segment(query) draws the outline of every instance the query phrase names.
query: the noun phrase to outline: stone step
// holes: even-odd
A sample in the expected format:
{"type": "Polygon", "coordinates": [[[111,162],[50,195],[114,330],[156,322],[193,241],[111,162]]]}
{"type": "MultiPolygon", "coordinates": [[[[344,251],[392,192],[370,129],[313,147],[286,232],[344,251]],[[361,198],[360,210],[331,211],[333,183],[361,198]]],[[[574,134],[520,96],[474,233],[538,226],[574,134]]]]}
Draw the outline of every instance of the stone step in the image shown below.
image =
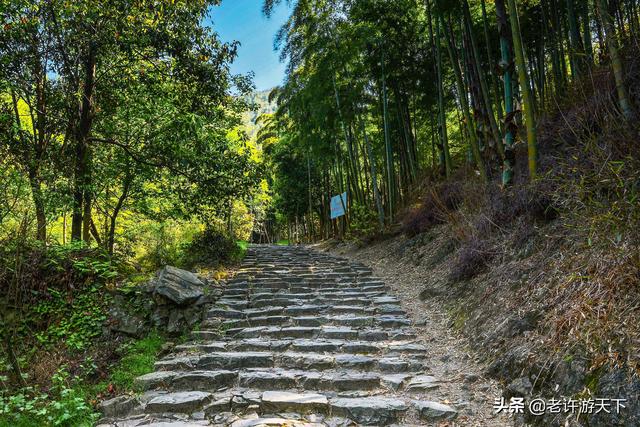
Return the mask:
{"type": "Polygon", "coordinates": [[[382,284],[354,283],[355,282],[323,284],[299,283],[285,283],[283,284],[248,284],[244,286],[235,285],[232,287],[225,287],[222,294],[226,297],[235,297],[258,293],[269,293],[274,294],[290,292],[291,293],[317,293],[330,295],[334,293],[351,292],[358,292],[362,294],[375,293],[383,297],[388,291],[387,287],[382,284]]]}
{"type": "MultiPolygon", "coordinates": [[[[259,301],[272,300],[308,301],[318,299],[325,299],[330,302],[338,302],[345,299],[360,300],[362,305],[387,305],[391,304],[398,305],[399,301],[391,301],[387,303],[377,302],[386,295],[384,291],[365,292],[352,288],[331,288],[329,289],[320,291],[311,289],[283,289],[273,292],[265,292],[261,290],[252,293],[248,292],[244,294],[223,294],[215,305],[220,306],[224,306],[226,300],[232,303],[243,302],[255,303],[259,301]]],[[[290,305],[295,303],[286,303],[283,305],[290,305]]]]}
{"type": "Polygon", "coordinates": [[[305,304],[316,305],[341,305],[365,307],[365,308],[372,307],[392,305],[398,305],[399,301],[395,301],[388,303],[379,303],[374,299],[370,298],[323,295],[310,294],[305,296],[294,298],[289,295],[281,295],[275,294],[268,297],[255,298],[251,297],[238,298],[224,297],[227,300],[238,301],[247,301],[249,306],[256,308],[268,306],[281,306],[285,307],[305,304]]]}
{"type": "MultiPolygon", "coordinates": [[[[333,306],[326,304],[305,304],[285,307],[281,306],[248,307],[247,303],[239,303],[237,308],[215,308],[210,310],[207,314],[208,318],[229,319],[251,319],[260,317],[279,316],[285,315],[294,317],[305,316],[317,316],[321,314],[334,312],[343,313],[343,306],[333,306]],[[337,311],[334,307],[338,307],[337,311]]],[[[398,305],[393,305],[383,304],[372,307],[367,307],[362,310],[366,315],[402,316],[406,314],[404,310],[398,305]]],[[[347,308],[350,313],[354,308],[347,308]]]]}
{"type": "Polygon", "coordinates": [[[213,347],[207,348],[194,348],[194,352],[181,356],[164,359],[156,362],[155,368],[159,370],[192,369],[200,369],[213,370],[217,369],[228,370],[251,368],[270,368],[274,367],[317,370],[326,370],[337,369],[375,371],[385,373],[419,372],[428,369],[423,360],[405,355],[381,356],[370,356],[352,353],[329,354],[289,351],[283,352],[261,351],[245,351],[241,352],[227,351],[214,351],[213,347]]]}
{"type": "MultiPolygon", "coordinates": [[[[258,326],[256,327],[234,328],[225,331],[226,336],[237,338],[254,338],[267,337],[285,339],[305,338],[353,340],[372,341],[382,341],[386,340],[399,341],[412,340],[416,338],[415,332],[411,329],[406,328],[390,329],[370,328],[356,329],[348,327],[330,326],[311,327],[297,326],[287,326],[283,327],[275,326],[258,326]]],[[[202,330],[194,331],[192,335],[204,339],[211,336],[219,336],[220,330],[202,330]]]]}
{"type": "MultiPolygon", "coordinates": [[[[217,393],[195,391],[185,392],[169,392],[163,391],[146,394],[141,400],[147,414],[157,414],[162,418],[164,414],[179,413],[188,414],[200,411],[215,422],[219,421],[233,427],[282,426],[302,426],[309,427],[333,425],[350,425],[346,420],[351,420],[359,425],[384,426],[400,422],[409,415],[414,418],[433,423],[454,419],[458,413],[453,407],[437,402],[395,397],[335,397],[329,394],[320,392],[303,392],[283,391],[270,389],[260,392],[253,390],[229,390],[217,393]],[[230,423],[224,422],[230,418],[224,415],[232,412],[242,413],[249,409],[258,412],[262,416],[233,417],[230,423]],[[311,420],[324,420],[317,422],[311,420]]],[[[186,426],[207,425],[187,420],[168,423],[162,423],[151,415],[146,420],[155,420],[150,423],[144,421],[144,425],[169,426],[186,426]]]]}
{"type": "Polygon", "coordinates": [[[421,400],[428,391],[439,387],[438,381],[425,373],[429,371],[426,346],[416,341],[416,335],[398,299],[389,295],[389,288],[364,265],[310,250],[302,246],[251,246],[240,268],[233,277],[225,281],[221,296],[216,303],[208,307],[206,318],[198,330],[192,332],[192,341],[175,347],[173,353],[155,364],[155,372],[136,378],[135,385],[143,394],[112,399],[131,418],[124,418],[122,423],[107,419],[108,425],[156,425],[180,427],[210,425],[241,427],[258,426],[287,426],[414,425],[418,419],[425,425],[453,419],[457,413],[455,409],[437,402],[421,400]]]}
{"type": "Polygon", "coordinates": [[[268,316],[259,316],[242,319],[233,319],[225,320],[221,322],[217,320],[204,322],[202,326],[204,327],[221,325],[224,329],[247,328],[261,326],[292,326],[315,327],[326,325],[337,326],[346,326],[355,328],[364,327],[394,328],[406,326],[410,326],[411,322],[405,316],[383,315],[378,316],[364,315],[345,315],[299,316],[295,317],[278,315],[270,315],[268,316]]]}
{"type": "MultiPolygon", "coordinates": [[[[202,368],[187,370],[183,364],[178,363],[171,369],[164,369],[135,378],[135,385],[138,390],[145,391],[160,389],[174,391],[189,391],[214,392],[236,387],[257,390],[305,390],[342,392],[351,391],[394,390],[394,391],[406,389],[407,392],[421,392],[438,388],[439,384],[436,378],[424,374],[367,372],[349,369],[329,370],[298,369],[294,367],[290,369],[280,368],[250,368],[231,370],[223,370],[202,368]]],[[[158,367],[163,368],[170,366],[166,364],[158,367]]]]}
{"type": "Polygon", "coordinates": [[[389,355],[397,356],[410,355],[414,358],[419,357],[427,353],[427,349],[424,345],[410,341],[380,342],[349,340],[299,339],[274,339],[255,338],[249,339],[218,341],[207,341],[200,343],[193,343],[176,346],[176,350],[182,352],[201,352],[244,351],[285,351],[323,353],[343,353],[389,355]]]}
{"type": "Polygon", "coordinates": [[[325,289],[303,288],[303,292],[292,292],[288,290],[279,290],[275,292],[266,292],[261,289],[252,290],[238,289],[224,289],[222,297],[228,299],[237,299],[244,298],[250,301],[265,300],[269,300],[275,298],[285,298],[295,300],[306,300],[318,298],[335,299],[335,300],[346,299],[362,300],[366,304],[397,304],[400,302],[395,298],[386,296],[384,292],[364,292],[357,289],[346,291],[336,288],[325,289]]]}

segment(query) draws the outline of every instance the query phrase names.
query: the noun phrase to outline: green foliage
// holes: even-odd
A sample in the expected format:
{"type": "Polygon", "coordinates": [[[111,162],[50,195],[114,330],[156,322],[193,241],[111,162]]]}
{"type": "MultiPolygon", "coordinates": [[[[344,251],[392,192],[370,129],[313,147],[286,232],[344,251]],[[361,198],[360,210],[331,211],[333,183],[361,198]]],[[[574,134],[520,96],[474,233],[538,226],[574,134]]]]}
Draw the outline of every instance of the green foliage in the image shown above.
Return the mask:
{"type": "Polygon", "coordinates": [[[193,224],[180,221],[164,221],[160,223],[148,223],[141,227],[136,227],[131,231],[139,237],[144,237],[145,241],[143,245],[139,245],[135,247],[139,261],[143,266],[146,271],[153,271],[165,265],[172,265],[177,266],[182,265],[182,261],[184,256],[184,242],[192,240],[197,233],[198,227],[193,224]]]}
{"type": "Polygon", "coordinates": [[[15,427],[29,427],[34,425],[49,426],[90,426],[95,424],[99,417],[89,402],[110,386],[118,392],[133,391],[134,378],[152,371],[154,363],[165,339],[156,332],[152,332],[142,340],[124,344],[120,350],[126,354],[113,369],[108,379],[97,384],[87,384],[86,380],[91,381],[91,367],[84,373],[86,378],[80,377],[71,377],[65,367],[61,367],[52,378],[52,385],[45,393],[29,386],[11,394],[0,392],[0,426],[15,427]]]}
{"type": "Polygon", "coordinates": [[[117,263],[106,253],[99,249],[87,249],[84,242],[72,242],[65,245],[59,245],[55,244],[47,247],[47,252],[45,266],[52,269],[57,272],[62,272],[69,268],[69,267],[78,274],[85,277],[106,282],[118,277],[117,263]]]}
{"type": "Polygon", "coordinates": [[[193,241],[186,245],[184,251],[184,265],[191,267],[202,266],[211,267],[215,267],[223,263],[236,262],[242,258],[244,252],[242,248],[236,241],[217,231],[211,228],[207,228],[193,239],[193,241]]]}
{"type": "Polygon", "coordinates": [[[113,385],[119,392],[129,391],[133,389],[134,378],[152,372],[158,354],[166,340],[155,331],[150,333],[147,337],[138,341],[125,345],[122,349],[126,354],[120,361],[111,373],[108,383],[113,385]]]}
{"type": "Polygon", "coordinates": [[[238,259],[244,259],[245,256],[248,248],[248,242],[243,240],[240,240],[236,242],[239,248],[239,254],[238,259]]]}
{"type": "Polygon", "coordinates": [[[107,317],[108,298],[97,284],[93,284],[77,292],[71,299],[67,293],[50,287],[46,294],[46,298],[41,299],[29,313],[29,317],[35,319],[48,319],[53,320],[46,329],[35,334],[36,340],[46,348],[63,341],[69,349],[75,351],[81,351],[87,349],[102,332],[102,327],[107,317]]]}
{"type": "Polygon", "coordinates": [[[351,209],[350,214],[350,220],[348,238],[357,239],[375,234],[378,226],[377,219],[377,215],[375,211],[365,206],[354,204],[351,209]]]}
{"type": "Polygon", "coordinates": [[[13,330],[19,338],[33,337],[45,348],[50,348],[63,341],[71,351],[82,351],[88,348],[101,333],[102,324],[107,318],[106,312],[109,299],[104,289],[106,284],[120,276],[118,269],[121,263],[109,257],[103,250],[86,248],[81,242],[65,245],[50,245],[45,247],[42,243],[13,239],[0,244],[0,280],[11,285],[7,288],[0,289],[0,296],[3,302],[0,306],[0,314],[4,314],[8,330],[13,330]]]}
{"type": "Polygon", "coordinates": [[[47,393],[40,392],[31,387],[26,387],[13,394],[9,395],[0,392],[0,426],[12,427],[17,426],[92,426],[98,420],[99,415],[87,401],[87,396],[81,388],[70,386],[69,374],[63,366],[56,373],[52,379],[52,386],[47,393]]]}

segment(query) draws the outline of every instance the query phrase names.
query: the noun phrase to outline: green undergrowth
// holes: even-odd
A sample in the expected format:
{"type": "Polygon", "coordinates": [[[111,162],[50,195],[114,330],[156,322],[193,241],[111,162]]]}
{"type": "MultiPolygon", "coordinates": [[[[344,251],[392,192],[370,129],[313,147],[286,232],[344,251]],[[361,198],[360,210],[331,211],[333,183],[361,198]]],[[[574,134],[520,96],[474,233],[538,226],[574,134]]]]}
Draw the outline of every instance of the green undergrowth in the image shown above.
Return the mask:
{"type": "Polygon", "coordinates": [[[236,242],[239,249],[239,254],[238,256],[239,260],[243,260],[246,255],[249,243],[247,241],[243,240],[239,240],[236,242]]]}
{"type": "Polygon", "coordinates": [[[133,390],[133,382],[136,377],[152,372],[157,356],[166,340],[158,333],[154,331],[141,340],[126,344],[124,349],[125,355],[111,373],[110,379],[97,385],[98,391],[107,388],[111,385],[117,392],[124,392],[133,390]]]}
{"type": "MultiPolygon", "coordinates": [[[[124,355],[117,364],[112,367],[107,378],[96,383],[91,372],[72,376],[65,365],[60,367],[53,377],[51,386],[45,390],[39,390],[34,387],[24,387],[9,395],[5,392],[0,392],[0,427],[45,426],[91,426],[100,418],[95,406],[98,401],[114,395],[133,391],[134,378],[153,371],[154,363],[165,341],[164,337],[154,331],[143,339],[123,344],[120,350],[124,355]]],[[[6,377],[0,379],[6,382],[6,377]]]]}

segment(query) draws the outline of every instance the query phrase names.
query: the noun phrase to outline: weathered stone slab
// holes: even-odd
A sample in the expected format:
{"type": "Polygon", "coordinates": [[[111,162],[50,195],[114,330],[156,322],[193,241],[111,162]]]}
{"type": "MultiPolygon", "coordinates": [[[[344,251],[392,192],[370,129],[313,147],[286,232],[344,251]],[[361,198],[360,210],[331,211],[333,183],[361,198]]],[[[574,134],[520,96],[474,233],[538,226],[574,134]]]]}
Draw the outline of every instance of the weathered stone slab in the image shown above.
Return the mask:
{"type": "Polygon", "coordinates": [[[200,369],[208,370],[209,369],[233,369],[248,368],[271,367],[274,365],[272,353],[268,352],[217,352],[202,355],[197,366],[200,369]]]}
{"type": "Polygon", "coordinates": [[[239,375],[239,383],[240,387],[263,389],[274,389],[276,390],[291,389],[296,387],[297,379],[298,375],[294,372],[273,370],[274,371],[253,371],[241,372],[239,375]]]}
{"type": "Polygon", "coordinates": [[[147,404],[145,409],[147,413],[162,413],[166,412],[181,413],[190,413],[199,409],[211,400],[212,394],[207,392],[195,391],[187,391],[181,392],[169,393],[154,397],[147,404]]]}
{"type": "Polygon", "coordinates": [[[436,377],[425,375],[420,375],[411,379],[411,381],[407,384],[406,389],[408,391],[425,391],[435,389],[439,387],[439,383],[436,377]]]}
{"type": "Polygon", "coordinates": [[[176,390],[214,391],[223,387],[231,386],[236,381],[237,375],[235,372],[224,370],[220,370],[216,371],[195,371],[177,375],[173,380],[171,384],[172,388],[176,390]]]}
{"type": "Polygon", "coordinates": [[[414,404],[418,412],[419,417],[423,420],[430,421],[445,419],[451,420],[457,417],[457,412],[452,406],[430,401],[416,401],[414,404]]]}
{"type": "Polygon", "coordinates": [[[382,377],[381,382],[383,386],[393,390],[397,390],[400,389],[406,380],[412,376],[403,372],[398,374],[386,375],[382,377]]]}
{"type": "Polygon", "coordinates": [[[176,372],[170,371],[158,371],[137,377],[134,381],[134,387],[138,390],[146,391],[155,388],[168,387],[175,376],[177,375],[176,372]]]}
{"type": "Polygon", "coordinates": [[[328,400],[326,396],[320,394],[308,393],[297,393],[277,391],[268,391],[263,393],[262,398],[262,402],[266,411],[292,411],[301,413],[315,411],[326,411],[328,404],[328,400]]]}
{"type": "Polygon", "coordinates": [[[329,369],[335,366],[336,362],[333,356],[311,353],[307,353],[287,352],[276,356],[278,365],[284,367],[298,369],[313,369],[318,370],[325,369],[329,369]]]}
{"type": "Polygon", "coordinates": [[[179,269],[171,266],[165,266],[158,274],[153,287],[153,292],[164,297],[178,305],[186,305],[194,302],[204,295],[203,290],[204,284],[196,275],[188,271],[179,269]]]}
{"type": "Polygon", "coordinates": [[[320,335],[322,338],[346,340],[355,339],[358,337],[358,330],[353,329],[348,327],[343,327],[325,326],[321,328],[321,333],[320,335]]]}
{"type": "Polygon", "coordinates": [[[291,345],[291,348],[296,351],[315,352],[330,352],[339,351],[340,347],[345,343],[343,341],[331,340],[333,341],[325,340],[294,340],[291,345]]]}
{"type": "Polygon", "coordinates": [[[330,400],[331,413],[334,415],[343,416],[351,419],[360,424],[367,425],[385,425],[390,424],[398,420],[409,407],[404,401],[397,399],[371,397],[373,398],[338,398],[330,400]]]}
{"type": "Polygon", "coordinates": [[[365,356],[361,355],[349,354],[340,354],[335,356],[335,362],[340,368],[355,369],[369,369],[373,367],[375,363],[375,359],[365,356]]]}
{"type": "Polygon", "coordinates": [[[102,402],[97,407],[104,417],[114,418],[125,417],[135,408],[140,405],[140,401],[135,397],[126,395],[122,395],[102,402]]]}
{"type": "Polygon", "coordinates": [[[254,418],[237,420],[230,424],[230,427],[279,427],[283,426],[292,427],[325,427],[325,424],[317,423],[313,423],[292,419],[271,417],[273,418],[254,418]]]}

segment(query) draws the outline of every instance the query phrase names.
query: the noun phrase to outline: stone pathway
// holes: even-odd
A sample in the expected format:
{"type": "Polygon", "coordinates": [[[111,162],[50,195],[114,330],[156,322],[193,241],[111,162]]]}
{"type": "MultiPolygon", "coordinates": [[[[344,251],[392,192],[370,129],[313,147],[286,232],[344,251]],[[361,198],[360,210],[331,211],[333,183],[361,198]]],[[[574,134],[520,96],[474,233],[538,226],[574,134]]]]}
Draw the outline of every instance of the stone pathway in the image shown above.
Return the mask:
{"type": "Polygon", "coordinates": [[[239,427],[272,426],[433,425],[456,417],[457,410],[443,403],[429,400],[429,392],[439,387],[438,379],[429,375],[429,361],[425,357],[427,349],[418,339],[398,300],[389,294],[387,286],[363,265],[301,247],[253,246],[249,251],[237,275],[229,281],[218,303],[208,311],[208,319],[193,335],[193,341],[176,347],[174,353],[156,363],[155,372],[138,378],[135,383],[144,392],[138,396],[121,396],[102,404],[105,418],[100,423],[105,426],[199,426],[203,425],[239,427]]]}

